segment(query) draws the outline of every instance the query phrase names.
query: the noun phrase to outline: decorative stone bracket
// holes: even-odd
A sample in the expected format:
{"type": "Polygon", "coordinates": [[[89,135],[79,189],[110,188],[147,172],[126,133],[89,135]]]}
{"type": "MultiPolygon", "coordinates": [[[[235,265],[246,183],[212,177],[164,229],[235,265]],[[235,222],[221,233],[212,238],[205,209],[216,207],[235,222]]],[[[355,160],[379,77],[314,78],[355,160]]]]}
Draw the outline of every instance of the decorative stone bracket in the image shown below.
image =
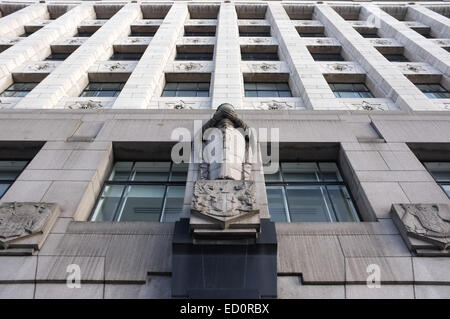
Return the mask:
{"type": "Polygon", "coordinates": [[[419,256],[450,256],[450,210],[448,205],[444,204],[393,204],[391,210],[394,222],[398,228],[404,240],[412,252],[419,256]]]}

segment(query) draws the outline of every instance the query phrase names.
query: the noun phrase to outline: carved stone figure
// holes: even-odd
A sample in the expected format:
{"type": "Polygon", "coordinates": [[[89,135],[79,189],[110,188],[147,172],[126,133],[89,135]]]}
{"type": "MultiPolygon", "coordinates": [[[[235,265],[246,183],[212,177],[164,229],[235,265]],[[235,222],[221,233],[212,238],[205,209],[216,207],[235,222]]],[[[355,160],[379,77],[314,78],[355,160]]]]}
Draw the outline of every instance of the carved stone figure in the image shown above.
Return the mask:
{"type": "Polygon", "coordinates": [[[191,208],[192,215],[197,219],[191,217],[191,226],[194,230],[194,233],[200,229],[221,229],[229,232],[236,228],[235,222],[239,221],[239,231],[242,236],[242,229],[247,229],[249,234],[255,235],[255,227],[259,229],[259,211],[257,207],[255,185],[250,179],[252,166],[251,135],[247,125],[240,119],[230,104],[225,103],[219,106],[212,118],[202,126],[203,150],[214,149],[214,158],[206,157],[199,166],[200,172],[200,179],[195,182],[191,208]],[[256,221],[252,216],[256,216],[256,221]]]}
{"type": "Polygon", "coordinates": [[[29,203],[25,202],[23,203],[11,202],[0,205],[0,246],[7,247],[9,242],[43,232],[46,225],[55,213],[57,206],[56,204],[46,203],[29,203]]]}
{"type": "Polygon", "coordinates": [[[448,205],[442,204],[393,204],[392,211],[394,221],[399,229],[404,238],[412,249],[415,249],[414,245],[411,241],[409,237],[418,239],[427,242],[436,248],[444,251],[450,249],[450,211],[448,205]]]}

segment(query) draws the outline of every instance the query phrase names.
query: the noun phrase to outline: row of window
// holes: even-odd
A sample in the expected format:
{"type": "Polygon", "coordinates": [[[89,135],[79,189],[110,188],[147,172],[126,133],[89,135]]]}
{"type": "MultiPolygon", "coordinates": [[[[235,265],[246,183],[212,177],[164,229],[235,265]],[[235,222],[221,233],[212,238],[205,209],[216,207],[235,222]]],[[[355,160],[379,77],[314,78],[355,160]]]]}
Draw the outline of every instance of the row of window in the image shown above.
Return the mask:
{"type": "MultiPolygon", "coordinates": [[[[116,162],[108,178],[105,182],[91,217],[91,221],[147,221],[172,222],[178,220],[183,206],[188,168],[188,164],[177,164],[169,162],[116,162]]],[[[273,221],[278,222],[356,222],[360,220],[356,207],[337,165],[333,162],[281,162],[279,171],[274,174],[265,174],[265,180],[269,212],[273,221]]],[[[28,164],[28,161],[0,161],[0,198],[4,194],[28,164]]],[[[450,162],[423,162],[426,168],[450,198],[450,162]]]]}
{"type": "MultiPolygon", "coordinates": [[[[167,82],[162,93],[162,97],[209,97],[210,86],[210,82],[167,82]]],[[[293,97],[288,83],[284,82],[279,83],[273,82],[244,82],[245,97],[293,97]]],[[[329,85],[336,98],[375,98],[365,84],[361,83],[330,83],[329,85]]],[[[79,96],[84,97],[117,97],[126,83],[106,82],[90,82],[79,96]]],[[[25,97],[38,83],[32,82],[27,83],[14,83],[0,94],[0,97],[25,97]]],[[[450,92],[438,84],[415,84],[427,97],[437,99],[446,99],[450,98],[450,92]]]]}

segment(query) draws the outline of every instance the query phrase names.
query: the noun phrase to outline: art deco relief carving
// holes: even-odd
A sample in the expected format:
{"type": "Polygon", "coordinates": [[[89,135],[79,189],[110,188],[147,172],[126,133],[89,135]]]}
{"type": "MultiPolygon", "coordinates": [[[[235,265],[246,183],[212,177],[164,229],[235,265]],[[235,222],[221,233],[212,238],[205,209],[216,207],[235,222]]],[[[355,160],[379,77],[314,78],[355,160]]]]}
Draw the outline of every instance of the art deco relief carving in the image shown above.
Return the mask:
{"type": "Polygon", "coordinates": [[[263,62],[264,63],[254,63],[248,64],[249,68],[256,72],[259,71],[266,71],[264,72],[271,71],[276,71],[278,68],[279,67],[275,64],[271,64],[263,62]]]}
{"type": "Polygon", "coordinates": [[[77,101],[67,106],[70,109],[98,109],[103,108],[101,101],[87,100],[89,101],[77,101]]]}
{"type": "Polygon", "coordinates": [[[189,71],[198,70],[202,68],[203,66],[203,64],[199,63],[189,62],[187,63],[179,63],[175,64],[175,68],[178,70],[189,71]]]}
{"type": "Polygon", "coordinates": [[[395,223],[399,229],[401,234],[408,245],[416,254],[450,255],[450,210],[447,204],[393,204],[391,211],[395,223]]]}
{"type": "Polygon", "coordinates": [[[43,71],[48,69],[54,66],[54,64],[47,62],[42,62],[44,63],[39,63],[31,65],[30,65],[26,68],[31,71],[43,71]]]}
{"type": "Polygon", "coordinates": [[[199,164],[200,179],[195,182],[191,206],[191,227],[194,231],[194,235],[206,229],[213,229],[219,231],[214,235],[221,236],[225,232],[229,234],[235,232],[241,236],[245,231],[251,236],[255,236],[259,228],[259,210],[257,206],[255,184],[250,180],[252,167],[250,144],[243,132],[249,132],[248,127],[238,116],[230,104],[221,104],[214,115],[202,128],[203,149],[210,149],[212,145],[218,155],[213,162],[204,158],[203,162],[199,164]],[[209,138],[211,134],[215,134],[213,139],[209,138]]]}
{"type": "Polygon", "coordinates": [[[264,101],[259,104],[258,109],[271,110],[276,110],[293,109],[294,107],[293,105],[287,104],[289,103],[282,101],[284,102],[274,100],[270,101],[264,101]]]}
{"type": "Polygon", "coordinates": [[[6,248],[16,241],[45,232],[48,223],[53,224],[59,212],[58,205],[51,203],[9,202],[0,205],[0,246],[6,248]]]}

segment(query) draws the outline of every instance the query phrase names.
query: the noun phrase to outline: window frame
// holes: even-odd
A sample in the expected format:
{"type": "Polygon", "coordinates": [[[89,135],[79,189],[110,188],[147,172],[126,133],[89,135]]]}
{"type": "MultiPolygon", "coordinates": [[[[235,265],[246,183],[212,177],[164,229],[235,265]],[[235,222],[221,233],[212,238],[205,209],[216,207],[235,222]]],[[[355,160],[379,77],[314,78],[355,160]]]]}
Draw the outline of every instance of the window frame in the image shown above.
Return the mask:
{"type": "Polygon", "coordinates": [[[197,81],[190,82],[170,81],[166,81],[163,88],[161,95],[161,97],[191,97],[195,98],[202,97],[210,97],[211,84],[210,81],[206,82],[206,81],[201,81],[197,82],[197,81]],[[178,88],[180,84],[186,84],[184,83],[194,84],[195,82],[196,86],[196,90],[188,89],[180,89],[178,88]],[[195,92],[195,96],[183,95],[177,95],[178,93],[183,91],[190,91],[195,92]],[[208,84],[208,90],[203,90],[199,88],[200,83],[201,84],[205,84],[206,83],[208,84]],[[176,84],[177,88],[175,89],[166,89],[166,88],[168,84],[176,84]],[[198,95],[199,92],[207,92],[207,96],[198,95]],[[165,95],[166,92],[175,92],[175,95],[165,95]]]}
{"type": "Polygon", "coordinates": [[[244,79],[244,97],[247,98],[266,98],[270,97],[287,98],[293,97],[292,91],[288,81],[282,82],[267,82],[249,81],[245,81],[244,79]],[[262,89],[258,89],[258,84],[261,85],[275,85],[275,86],[283,84],[288,86],[289,90],[283,89],[265,89],[267,90],[262,89]],[[278,94],[276,95],[265,96],[263,95],[259,96],[259,92],[275,92],[278,94]],[[280,96],[280,92],[289,92],[289,96],[280,96]],[[251,85],[255,85],[255,89],[249,89],[246,87],[251,85]],[[257,96],[250,96],[251,92],[255,92],[257,96]]]}
{"type": "Polygon", "coordinates": [[[99,98],[107,97],[105,98],[112,97],[118,97],[123,88],[125,84],[125,82],[89,82],[88,84],[83,90],[80,94],[80,97],[95,97],[99,98]],[[89,86],[95,84],[120,84],[120,90],[116,89],[107,89],[109,90],[101,89],[88,89],[89,86]],[[114,95],[110,96],[111,95],[106,96],[92,95],[84,95],[85,92],[97,92],[98,95],[98,92],[114,92],[114,95]]]}
{"type": "Polygon", "coordinates": [[[336,98],[375,98],[375,97],[365,83],[356,82],[354,83],[328,83],[332,91],[336,98]],[[352,90],[337,90],[334,85],[350,85],[352,86],[352,90]],[[358,90],[354,87],[357,85],[362,85],[368,90],[362,91],[358,90]],[[342,93],[350,93],[359,96],[341,96],[342,93]],[[369,93],[367,94],[371,96],[362,96],[362,93],[369,93]]]}
{"type": "Polygon", "coordinates": [[[443,86],[439,83],[415,83],[415,86],[426,96],[431,99],[450,99],[450,91],[449,91],[443,86]],[[437,85],[443,89],[441,90],[431,90],[425,91],[420,87],[427,86],[429,87],[431,85],[437,85]],[[435,95],[441,95],[439,94],[447,95],[449,96],[439,97],[435,95]]]}
{"type": "Polygon", "coordinates": [[[3,185],[8,184],[2,195],[0,192],[0,199],[2,198],[11,187],[17,179],[23,172],[29,164],[32,161],[30,160],[0,160],[0,164],[2,162],[25,162],[22,169],[20,171],[15,178],[16,179],[1,179],[0,177],[0,185],[3,185]]]}
{"type": "Polygon", "coordinates": [[[291,209],[289,206],[289,202],[288,187],[292,186],[296,187],[300,186],[321,187],[325,188],[325,194],[326,198],[323,197],[327,202],[331,204],[331,210],[327,214],[333,213],[334,221],[330,215],[330,220],[321,222],[331,223],[334,222],[363,222],[355,200],[341,172],[341,169],[337,161],[303,161],[299,162],[295,161],[279,161],[279,169],[278,173],[281,179],[280,181],[268,181],[264,175],[265,179],[266,195],[267,193],[267,187],[281,187],[284,195],[283,199],[286,210],[285,212],[287,220],[279,223],[297,223],[291,221],[291,209]],[[318,181],[285,181],[282,171],[282,163],[315,163],[318,170],[316,171],[322,176],[324,175],[320,166],[321,163],[332,163],[336,165],[339,174],[341,178],[341,181],[326,181],[322,178],[318,181]],[[328,186],[345,187],[354,210],[352,214],[355,220],[353,221],[339,221],[333,202],[329,193],[328,186]]]}
{"type": "Polygon", "coordinates": [[[0,93],[0,97],[4,97],[7,98],[9,97],[22,98],[29,94],[39,83],[40,82],[13,82],[11,85],[2,92],[0,93]],[[34,84],[33,88],[29,89],[10,89],[13,87],[17,85],[27,84],[31,84],[30,83],[34,84]],[[15,94],[20,92],[27,92],[23,95],[16,96],[15,94]],[[10,96],[4,95],[7,92],[13,92],[13,95],[10,96]]]}
{"type": "MultiPolygon", "coordinates": [[[[167,193],[170,186],[183,186],[185,193],[187,182],[187,175],[189,170],[189,166],[186,171],[186,181],[170,181],[172,175],[174,162],[170,161],[116,161],[111,169],[107,178],[104,182],[96,200],[88,220],[90,222],[123,222],[116,219],[120,216],[118,215],[126,197],[125,194],[128,188],[132,186],[162,186],[165,188],[161,204],[158,220],[159,223],[167,223],[163,221],[165,208],[167,199],[167,193]],[[141,163],[144,162],[165,162],[170,163],[167,180],[163,181],[134,181],[130,180],[131,175],[133,174],[136,163],[141,163]],[[123,186],[119,200],[113,214],[112,220],[106,221],[99,221],[93,220],[98,205],[107,186],[123,186]],[[133,162],[127,180],[121,180],[117,181],[111,180],[109,178],[114,170],[115,165],[119,162],[133,162]]],[[[182,214],[182,210],[180,210],[180,217],[182,214]]],[[[138,221],[141,222],[150,222],[148,221],[138,221]]],[[[130,221],[122,221],[125,222],[132,222],[130,221]]],[[[188,165],[190,163],[183,163],[188,165]]],[[[184,202],[184,195],[183,200],[184,202]]]]}
{"type": "MultiPolygon", "coordinates": [[[[433,179],[439,186],[442,190],[447,196],[450,200],[450,190],[449,190],[448,194],[447,192],[444,187],[444,186],[448,186],[449,188],[450,189],[450,179],[447,181],[441,181],[437,180],[430,169],[429,169],[427,164],[446,163],[450,163],[450,161],[423,161],[422,164],[430,175],[431,175],[433,179]]],[[[450,170],[449,168],[449,172],[450,174],[450,170]]]]}

